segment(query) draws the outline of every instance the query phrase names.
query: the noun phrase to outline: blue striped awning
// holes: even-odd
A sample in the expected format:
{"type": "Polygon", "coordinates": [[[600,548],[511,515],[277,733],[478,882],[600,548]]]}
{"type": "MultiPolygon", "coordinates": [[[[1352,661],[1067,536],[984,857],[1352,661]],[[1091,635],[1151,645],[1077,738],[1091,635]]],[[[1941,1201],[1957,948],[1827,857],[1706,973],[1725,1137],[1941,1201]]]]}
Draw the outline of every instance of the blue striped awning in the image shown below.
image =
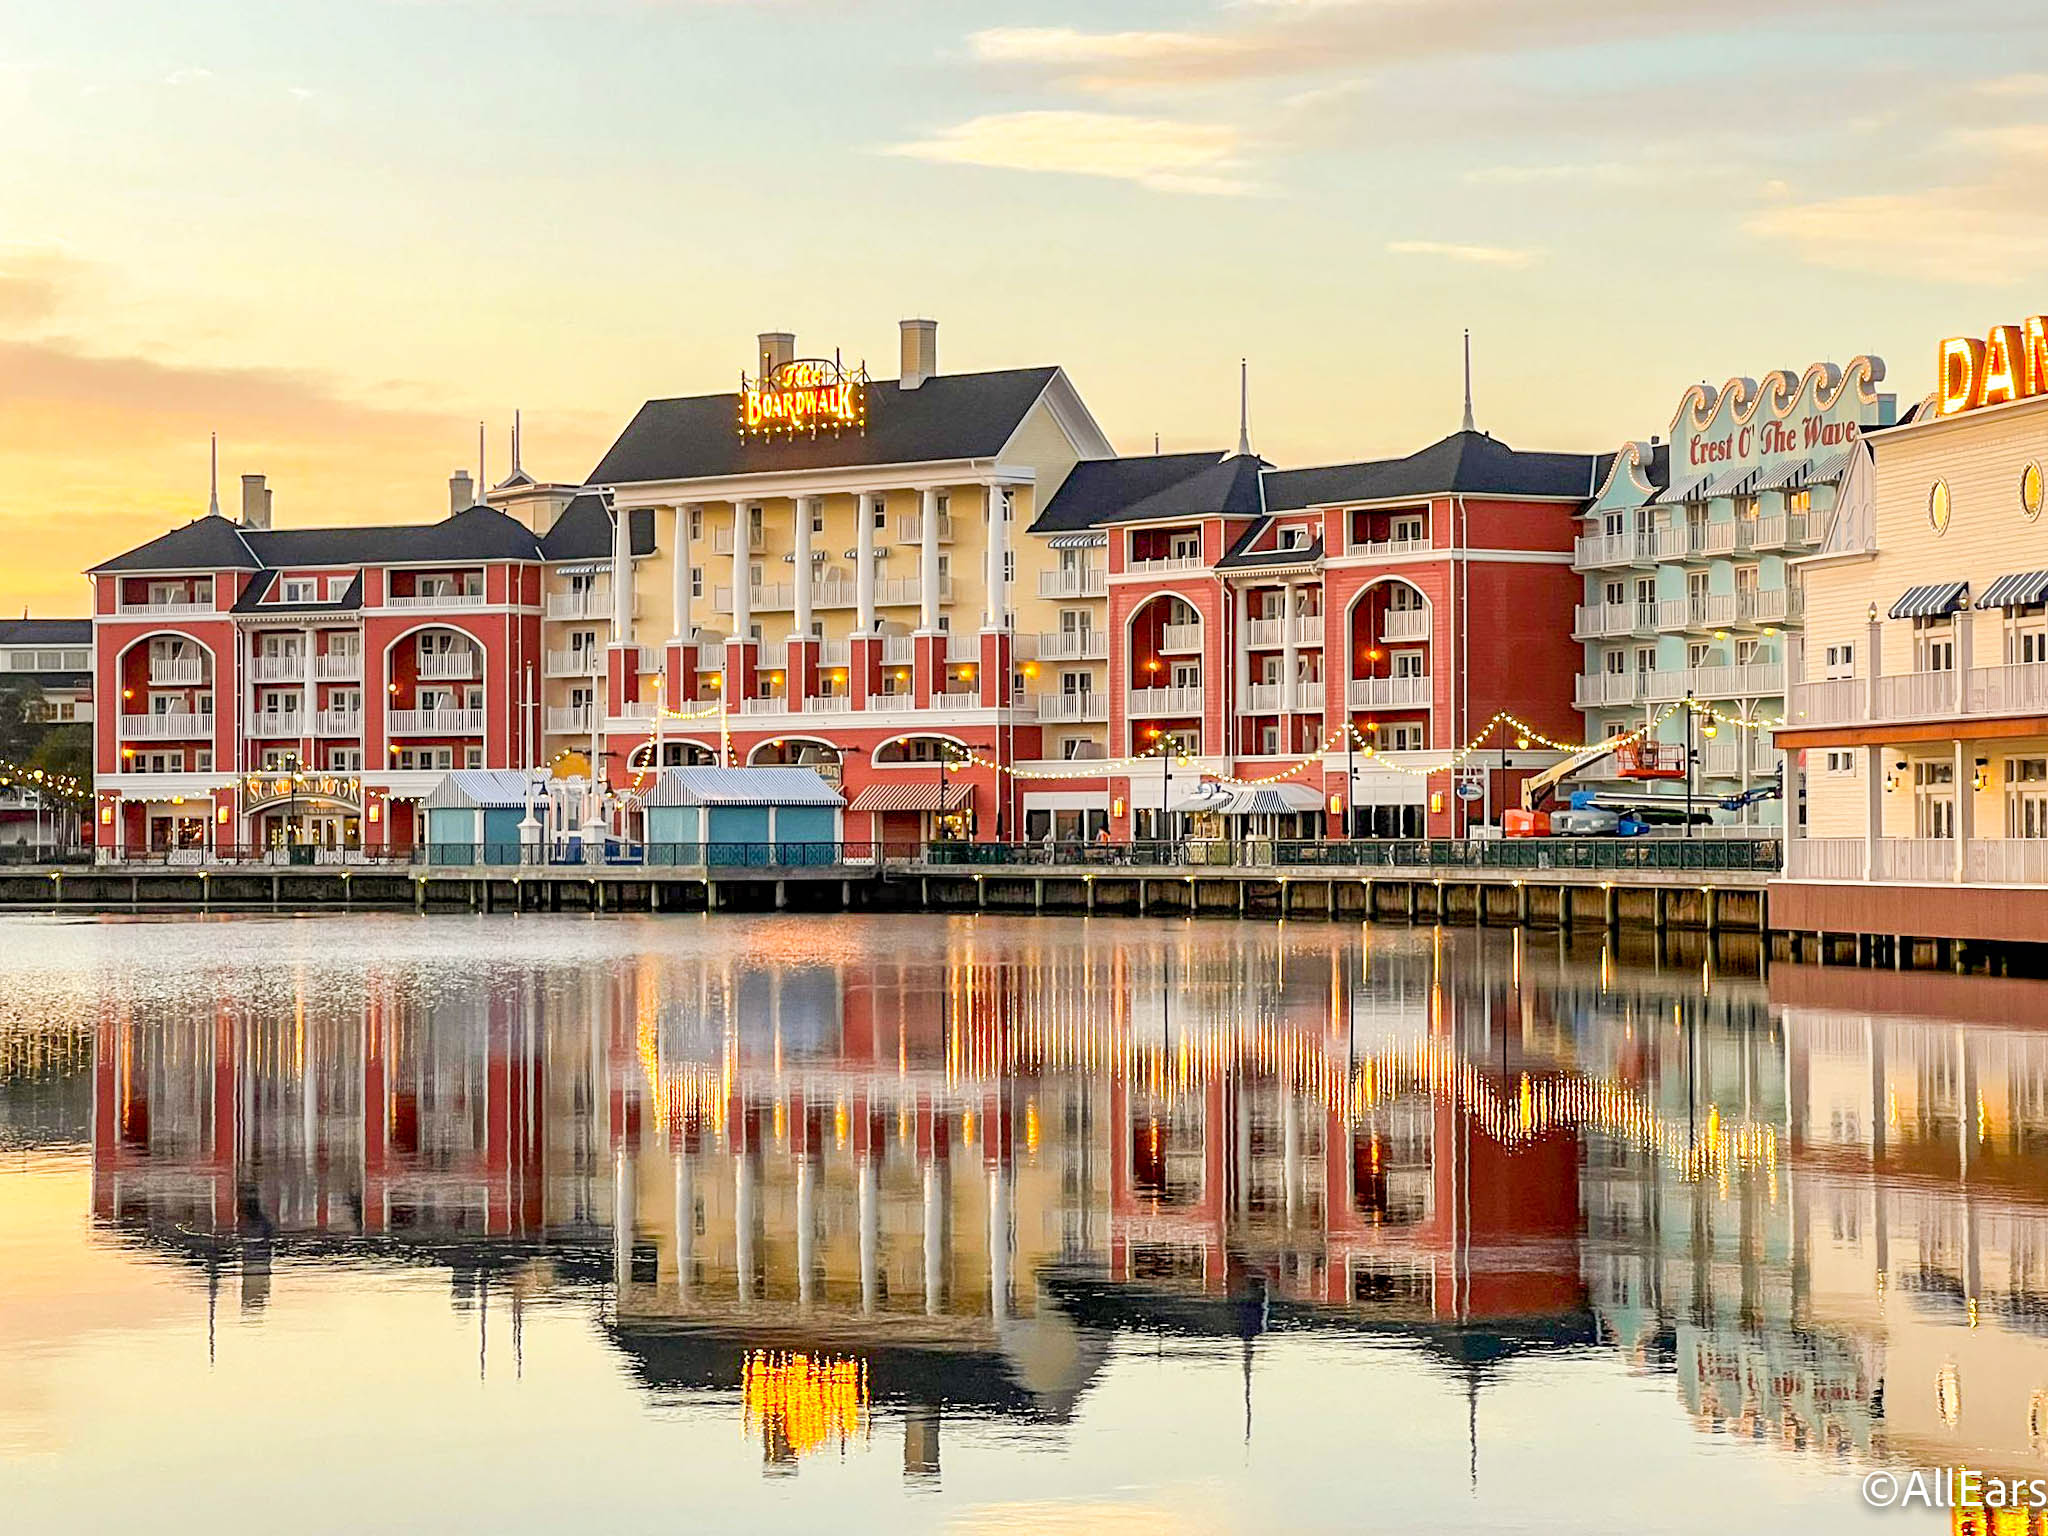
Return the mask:
{"type": "Polygon", "coordinates": [[[1951,615],[1958,609],[1967,606],[1969,585],[1965,580],[1916,586],[1908,589],[1891,607],[1888,615],[1893,619],[1935,618],[1951,615]]]}
{"type": "Polygon", "coordinates": [[[1675,483],[1655,498],[1659,504],[1668,504],[1707,500],[1707,489],[1713,480],[1713,476],[1704,476],[1688,484],[1675,483]]]}
{"type": "Polygon", "coordinates": [[[1993,582],[1976,605],[1979,609],[2005,609],[2038,605],[2048,601],[2048,569],[2003,575],[1993,582]]]}
{"type": "Polygon", "coordinates": [[[1759,468],[1732,470],[1712,483],[1705,492],[1706,499],[1744,496],[1752,493],[1762,472],[1759,468]]]}

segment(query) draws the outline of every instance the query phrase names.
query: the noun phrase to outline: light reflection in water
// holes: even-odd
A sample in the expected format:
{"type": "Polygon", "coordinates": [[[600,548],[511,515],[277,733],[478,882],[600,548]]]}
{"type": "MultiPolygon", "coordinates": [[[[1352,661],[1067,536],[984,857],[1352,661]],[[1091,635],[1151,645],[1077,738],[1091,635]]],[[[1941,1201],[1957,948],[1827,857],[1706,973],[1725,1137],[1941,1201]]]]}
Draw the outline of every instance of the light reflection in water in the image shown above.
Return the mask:
{"type": "Polygon", "coordinates": [[[178,1260],[208,1296],[207,1329],[288,1306],[297,1269],[381,1275],[390,1262],[444,1269],[487,1363],[493,1306],[523,1372],[522,1330],[533,1299],[584,1309],[650,1405],[722,1404],[765,1470],[873,1456],[884,1430],[901,1443],[905,1487],[945,1488],[942,1446],[982,1425],[1073,1432],[1135,1347],[1227,1348],[1243,1378],[1243,1437],[1256,1438],[1260,1359],[1304,1340],[1325,1363],[1378,1347],[1407,1350],[1466,1403],[1467,1480],[1479,1480],[1482,1402],[1513,1375],[1596,1362],[1611,1391],[1645,1378],[1700,1431],[1847,1470],[1892,1459],[2042,1475],[2048,1381],[2048,1040],[2032,983],[1807,970],[1744,978],[1671,953],[1662,966],[1532,936],[1331,927],[1008,920],[374,921],[33,926],[35,1013],[0,1024],[0,1138],[89,1158],[94,1240],[178,1260]]]}

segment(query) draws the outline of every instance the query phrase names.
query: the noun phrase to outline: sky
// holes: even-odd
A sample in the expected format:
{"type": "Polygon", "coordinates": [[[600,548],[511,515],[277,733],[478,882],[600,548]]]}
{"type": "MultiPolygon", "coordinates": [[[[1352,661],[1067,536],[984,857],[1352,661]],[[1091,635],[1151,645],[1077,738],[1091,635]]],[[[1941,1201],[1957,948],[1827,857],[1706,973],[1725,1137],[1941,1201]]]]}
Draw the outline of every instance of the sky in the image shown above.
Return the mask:
{"type": "Polygon", "coordinates": [[[240,473],[268,474],[280,525],[433,519],[488,422],[490,479],[502,475],[512,410],[522,410],[528,472],[579,482],[644,398],[731,389],[761,329],[793,329],[802,353],[840,353],[893,377],[900,317],[936,317],[942,371],[1060,363],[1121,451],[1228,447],[1235,439],[1238,359],[1249,360],[1254,447],[1283,466],[1406,454],[1458,424],[1461,329],[1471,327],[1478,423],[1518,447],[1595,451],[1667,429],[1685,385],[1876,351],[1903,402],[1928,391],[1936,340],[2048,309],[2048,29],[2036,0],[1222,0],[188,0],[0,0],[0,613],[85,611],[84,568],[205,511],[209,433],[218,431],[225,503],[240,473]]]}

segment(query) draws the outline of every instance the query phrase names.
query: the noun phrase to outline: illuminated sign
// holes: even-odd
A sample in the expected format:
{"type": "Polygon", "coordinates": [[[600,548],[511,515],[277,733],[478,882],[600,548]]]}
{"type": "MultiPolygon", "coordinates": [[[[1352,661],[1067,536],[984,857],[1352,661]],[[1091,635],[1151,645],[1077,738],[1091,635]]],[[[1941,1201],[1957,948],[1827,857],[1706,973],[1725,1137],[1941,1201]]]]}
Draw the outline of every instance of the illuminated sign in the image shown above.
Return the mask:
{"type": "Polygon", "coordinates": [[[742,374],[739,395],[739,429],[742,435],[813,435],[826,431],[865,430],[867,376],[864,367],[847,370],[835,359],[797,359],[781,364],[756,381],[742,374]]]}
{"type": "Polygon", "coordinates": [[[246,774],[242,785],[245,797],[252,804],[299,796],[319,797],[347,803],[361,803],[360,779],[328,773],[273,771],[246,774]]]}
{"type": "Polygon", "coordinates": [[[2037,314],[2020,323],[1994,326],[1985,338],[1953,337],[1941,341],[1938,354],[1938,400],[1941,414],[1948,415],[2048,393],[2048,318],[2037,314]]]}

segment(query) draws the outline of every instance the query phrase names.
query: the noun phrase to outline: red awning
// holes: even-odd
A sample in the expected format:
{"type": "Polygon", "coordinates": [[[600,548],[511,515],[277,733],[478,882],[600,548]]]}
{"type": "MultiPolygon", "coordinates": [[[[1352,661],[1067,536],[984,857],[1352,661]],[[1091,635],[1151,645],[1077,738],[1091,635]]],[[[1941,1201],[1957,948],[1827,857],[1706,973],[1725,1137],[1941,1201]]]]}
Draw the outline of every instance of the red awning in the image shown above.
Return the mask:
{"type": "MultiPolygon", "coordinates": [[[[935,780],[901,782],[875,782],[862,787],[847,805],[850,812],[935,812],[941,810],[940,785],[935,780]]],[[[969,805],[972,799],[972,786],[950,781],[946,787],[944,810],[957,811],[969,805]]]]}

